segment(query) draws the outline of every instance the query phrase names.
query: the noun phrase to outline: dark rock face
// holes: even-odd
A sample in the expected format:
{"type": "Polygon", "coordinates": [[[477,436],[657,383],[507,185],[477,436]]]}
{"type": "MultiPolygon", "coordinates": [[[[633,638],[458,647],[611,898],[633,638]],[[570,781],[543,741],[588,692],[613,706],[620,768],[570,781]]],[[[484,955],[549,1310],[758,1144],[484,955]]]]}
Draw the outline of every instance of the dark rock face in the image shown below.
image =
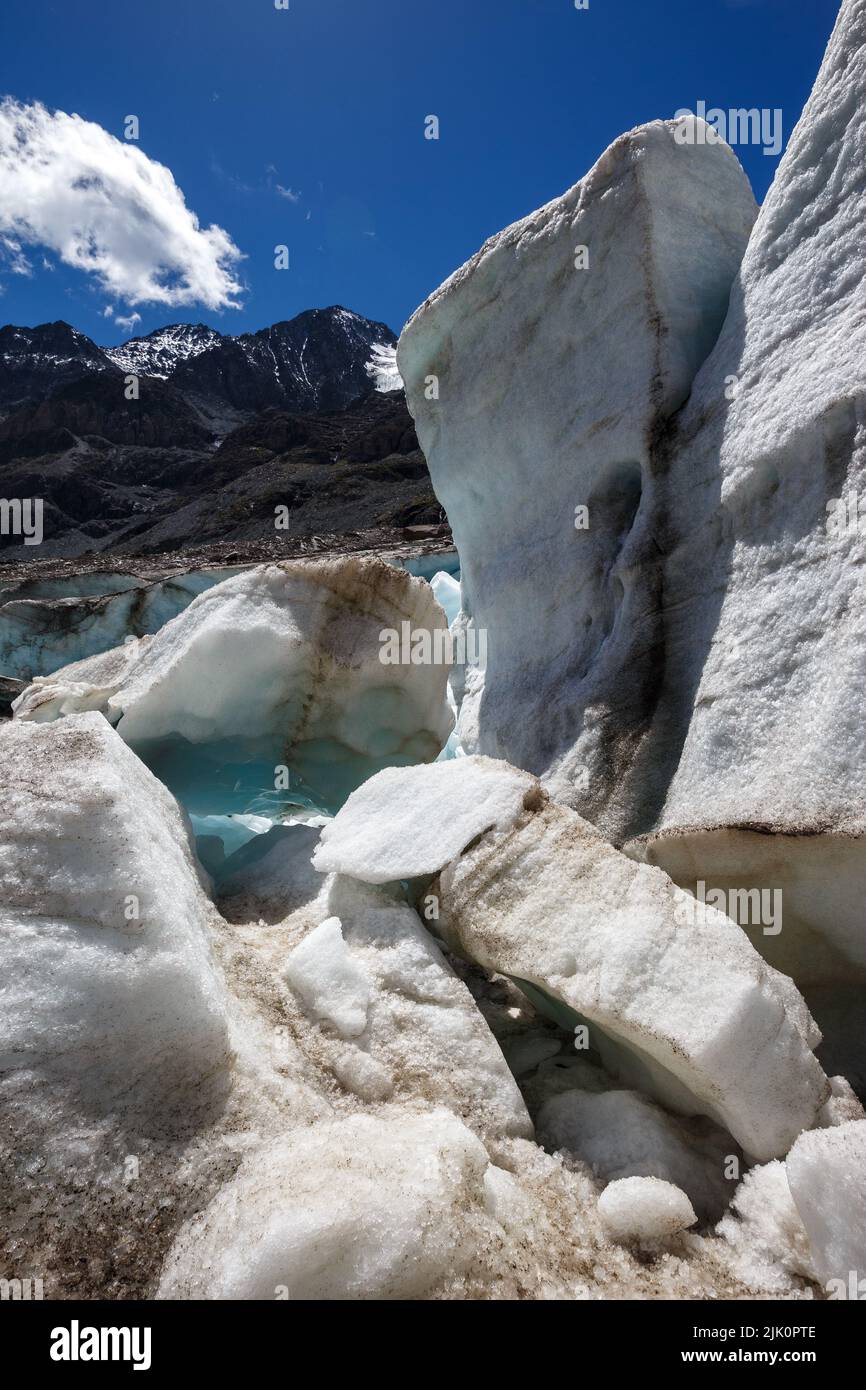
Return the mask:
{"type": "Polygon", "coordinates": [[[3,676],[0,676],[0,719],[11,718],[12,714],[12,702],[26,689],[26,682],[3,676]]]}
{"type": "Polygon", "coordinates": [[[24,547],[20,536],[0,534],[0,563],[73,556],[92,552],[148,555],[229,541],[260,542],[443,522],[402,392],[376,393],[366,369],[374,345],[394,346],[395,336],[386,326],[337,308],[311,311],[261,332],[230,338],[202,325],[174,325],[105,351],[64,323],[0,331],[0,496],[42,499],[44,539],[40,546],[24,547]],[[138,399],[128,399],[128,376],[137,377],[138,399]]]}
{"type": "Polygon", "coordinates": [[[23,405],[0,422],[0,463],[69,446],[69,438],[95,436],[110,443],[157,447],[209,447],[211,433],[181,393],[165,382],[150,378],[140,379],[138,399],[127,399],[124,374],[112,366],[92,377],[85,377],[59,389],[39,402],[23,405]]]}
{"type": "Polygon", "coordinates": [[[172,388],[153,379],[142,379],[141,411],[126,421],[111,396],[99,419],[100,431],[79,435],[62,423],[81,407],[76,388],[34,408],[34,429],[26,432],[24,410],[0,425],[0,493],[7,497],[43,498],[44,541],[39,547],[25,547],[18,536],[0,536],[0,562],[74,556],[87,552],[146,555],[198,547],[222,541],[297,540],[304,537],[445,521],[435,497],[402,392],[385,395],[370,391],[344,411],[305,417],[270,409],[230,433],[217,448],[195,436],[201,425],[172,388]],[[152,403],[147,402],[150,388],[159,388],[152,403]],[[134,442],[159,436],[161,443],[134,442]]]}

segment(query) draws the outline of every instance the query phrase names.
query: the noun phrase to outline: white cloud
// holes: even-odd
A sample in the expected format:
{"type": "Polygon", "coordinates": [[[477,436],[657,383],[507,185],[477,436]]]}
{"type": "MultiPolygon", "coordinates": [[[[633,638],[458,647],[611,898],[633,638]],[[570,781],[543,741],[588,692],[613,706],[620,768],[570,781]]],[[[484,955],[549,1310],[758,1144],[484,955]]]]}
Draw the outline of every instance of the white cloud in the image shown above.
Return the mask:
{"type": "Polygon", "coordinates": [[[242,254],[220,226],[201,227],[168,168],[147,157],[134,143],[120,140],[95,123],[59,111],[52,114],[42,104],[24,105],[6,97],[0,104],[0,233],[16,242],[50,248],[64,263],[94,275],[105,292],[129,303],[202,304],[213,310],[237,306],[241,287],[234,274],[242,254]]]}
{"type": "Polygon", "coordinates": [[[287,188],[278,183],[276,186],[276,190],[279,195],[296,205],[300,200],[301,194],[289,188],[287,188]]]}
{"type": "Polygon", "coordinates": [[[117,315],[114,319],[115,325],[127,331],[132,331],[141,321],[141,315],[135,312],[127,316],[117,315]]]}
{"type": "Polygon", "coordinates": [[[0,261],[11,273],[28,277],[32,276],[32,266],[23,251],[19,241],[11,237],[0,235],[0,261]]]}
{"type": "Polygon", "coordinates": [[[114,306],[110,304],[106,305],[102,311],[102,316],[106,318],[112,318],[115,312],[114,306]]]}

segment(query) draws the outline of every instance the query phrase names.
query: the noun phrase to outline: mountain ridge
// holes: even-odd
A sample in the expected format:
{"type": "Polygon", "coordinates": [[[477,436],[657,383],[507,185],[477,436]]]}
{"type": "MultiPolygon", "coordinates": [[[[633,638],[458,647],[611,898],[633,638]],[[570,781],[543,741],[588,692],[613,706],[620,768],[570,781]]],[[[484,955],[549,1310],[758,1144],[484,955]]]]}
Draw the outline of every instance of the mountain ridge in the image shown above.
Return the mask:
{"type": "Polygon", "coordinates": [[[37,402],[82,378],[114,371],[162,380],[176,385],[217,434],[238,424],[242,418],[271,407],[302,413],[341,410],[366,392],[374,378],[372,362],[396,347],[396,336],[386,324],[365,318],[337,304],[324,309],[312,309],[247,334],[229,335],[203,324],[171,323],[112,347],[103,347],[62,319],[30,328],[8,324],[0,329],[0,411],[6,414],[23,405],[37,402]]]}

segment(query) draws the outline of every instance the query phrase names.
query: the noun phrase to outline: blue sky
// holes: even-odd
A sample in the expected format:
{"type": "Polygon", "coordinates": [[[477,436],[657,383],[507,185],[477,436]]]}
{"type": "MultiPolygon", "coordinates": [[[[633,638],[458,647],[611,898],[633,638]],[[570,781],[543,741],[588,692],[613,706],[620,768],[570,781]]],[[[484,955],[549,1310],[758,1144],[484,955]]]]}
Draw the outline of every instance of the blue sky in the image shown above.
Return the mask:
{"type": "MultiPolygon", "coordinates": [[[[168,167],[202,228],[217,224],[243,256],[230,266],[237,308],[140,301],[143,268],[129,274],[122,263],[128,243],[145,260],[153,235],[118,225],[117,218],[145,219],[140,186],[111,188],[114,289],[97,273],[64,265],[56,245],[71,214],[44,193],[34,218],[37,237],[8,235],[10,180],[0,178],[0,232],[6,202],[7,244],[0,268],[0,322],[31,324],[62,318],[106,345],[130,335],[124,321],[138,313],[137,333],[174,321],[206,322],[227,333],[255,329],[309,308],[339,303],[399,329],[416,305],[491,234],[565,190],[622,130],[705,100],[709,106],[782,108],[786,141],[810,90],[838,10],[838,0],[592,0],[587,11],[576,11],[573,0],[290,0],[289,11],[276,10],[273,0],[151,0],[137,5],[115,0],[2,0],[0,11],[0,95],[78,115],[122,140],[126,115],[140,118],[139,151],[168,167]],[[424,140],[424,120],[434,113],[441,121],[439,141],[424,140]],[[290,269],[274,270],[276,244],[289,247],[290,269]]],[[[778,162],[753,146],[737,150],[761,200],[778,162]]],[[[194,232],[178,223],[178,259],[211,257],[194,232]]]]}

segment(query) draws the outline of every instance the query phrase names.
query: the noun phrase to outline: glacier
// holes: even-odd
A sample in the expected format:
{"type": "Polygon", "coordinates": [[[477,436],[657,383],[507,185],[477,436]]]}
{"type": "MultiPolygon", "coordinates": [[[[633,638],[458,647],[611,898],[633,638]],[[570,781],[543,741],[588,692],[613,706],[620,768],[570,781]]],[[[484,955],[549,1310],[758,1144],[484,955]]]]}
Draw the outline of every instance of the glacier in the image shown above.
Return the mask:
{"type": "Polygon", "coordinates": [[[620,137],[574,188],[490,241],[416,311],[393,354],[375,349],[371,373],[381,388],[403,380],[456,551],[336,556],[222,569],[18,579],[0,591],[0,671],[24,685],[0,727],[0,1245],[5,1261],[44,1270],[47,1298],[334,1300],[840,1299],[866,1288],[863,846],[863,541],[841,524],[863,485],[862,159],[866,145],[866,0],[845,0],[815,86],[760,213],[732,149],[698,139],[697,117],[652,122],[620,137]],[[488,662],[382,661],[384,636],[404,625],[426,635],[485,633],[488,662]],[[784,911],[771,923],[693,910],[712,893],[780,893],[784,911]]]}

